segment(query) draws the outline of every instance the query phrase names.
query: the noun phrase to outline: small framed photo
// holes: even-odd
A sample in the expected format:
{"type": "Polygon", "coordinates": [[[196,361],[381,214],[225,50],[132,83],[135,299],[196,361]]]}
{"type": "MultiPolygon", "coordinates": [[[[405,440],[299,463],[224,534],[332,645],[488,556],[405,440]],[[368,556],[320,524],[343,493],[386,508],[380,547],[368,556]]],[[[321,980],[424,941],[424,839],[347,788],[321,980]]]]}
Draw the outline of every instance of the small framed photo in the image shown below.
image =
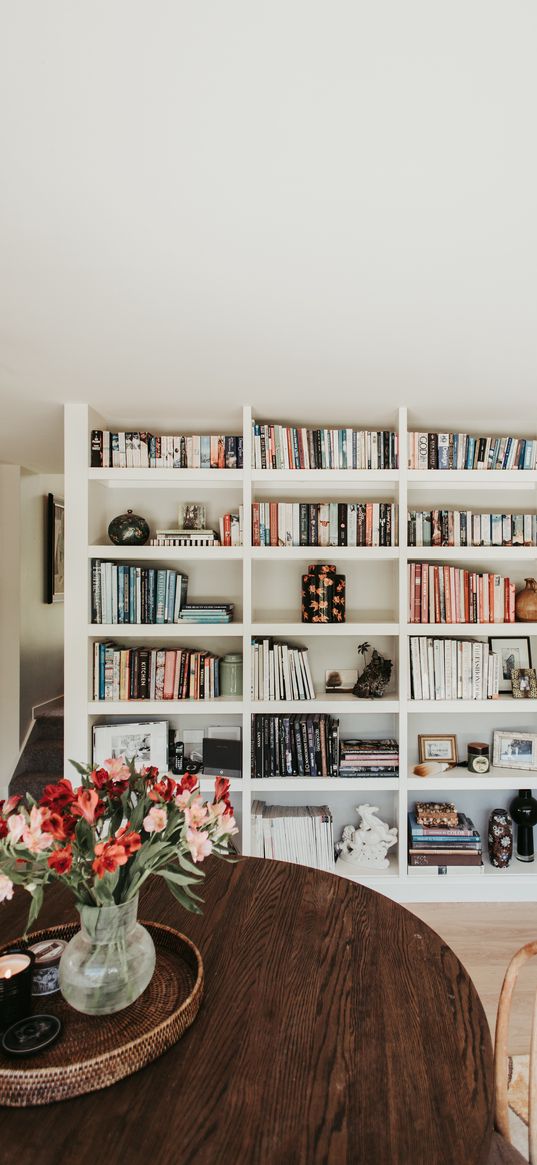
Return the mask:
{"type": "Polygon", "coordinates": [[[117,758],[123,756],[128,763],[133,761],[137,770],[147,766],[156,766],[160,773],[166,773],[168,768],[168,721],[155,722],[124,723],[95,725],[93,731],[93,763],[95,767],[101,766],[105,760],[117,758]]]}
{"type": "Polygon", "coordinates": [[[532,663],[530,641],[530,637],[515,637],[511,638],[489,637],[489,646],[491,651],[500,656],[501,665],[499,691],[512,694],[511,674],[514,668],[530,668],[532,663]]]}
{"type": "Polygon", "coordinates": [[[49,492],[47,500],[47,553],[46,576],[46,600],[48,604],[64,602],[64,502],[49,492]]]}
{"type": "Polygon", "coordinates": [[[331,670],[325,672],[325,691],[327,694],[334,693],[339,693],[352,692],[357,681],[358,677],[358,669],[348,669],[346,670],[331,670]]]}
{"type": "Polygon", "coordinates": [[[178,517],[178,525],[180,530],[204,530],[206,527],[206,505],[199,503],[191,503],[185,502],[179,506],[178,517]]]}
{"type": "Polygon", "coordinates": [[[537,673],[535,669],[531,668],[513,668],[511,673],[512,691],[513,698],[537,698],[537,673]]]}
{"type": "Polygon", "coordinates": [[[418,735],[419,762],[432,761],[442,762],[452,765],[457,765],[458,761],[457,744],[457,739],[455,735],[433,734],[418,735]]]}
{"type": "Polygon", "coordinates": [[[494,767],[537,771],[537,734],[518,732],[511,732],[495,730],[493,736],[493,763],[494,767]]]}

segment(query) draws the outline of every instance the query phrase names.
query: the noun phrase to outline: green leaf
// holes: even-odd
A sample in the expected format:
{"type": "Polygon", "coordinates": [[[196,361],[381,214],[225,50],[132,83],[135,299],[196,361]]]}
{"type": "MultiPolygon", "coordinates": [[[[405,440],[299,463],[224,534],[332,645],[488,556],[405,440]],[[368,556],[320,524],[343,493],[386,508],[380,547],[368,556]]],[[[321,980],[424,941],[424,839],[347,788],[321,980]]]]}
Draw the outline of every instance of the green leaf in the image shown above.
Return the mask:
{"type": "Polygon", "coordinates": [[[177,852],[177,859],[182,868],[190,872],[194,873],[198,876],[204,876],[204,872],[200,870],[198,866],[197,866],[183,855],[183,854],[177,852]]]}
{"type": "Polygon", "coordinates": [[[25,934],[28,930],[36,920],[40,912],[43,903],[44,893],[44,887],[40,885],[35,888],[32,894],[32,898],[30,906],[27,924],[25,934]]]}
{"type": "Polygon", "coordinates": [[[168,887],[174,898],[184,906],[184,908],[193,913],[199,914],[203,913],[193,900],[183,888],[171,882],[168,882],[168,887]]]}
{"type": "Polygon", "coordinates": [[[73,759],[69,759],[69,764],[73,766],[78,773],[82,776],[87,776],[94,770],[87,765],[83,765],[73,759]]]}
{"type": "Polygon", "coordinates": [[[198,885],[201,879],[196,879],[182,875],[174,871],[160,870],[155,871],[155,876],[162,877],[167,882],[173,882],[174,884],[186,886],[193,885],[198,885]]]}

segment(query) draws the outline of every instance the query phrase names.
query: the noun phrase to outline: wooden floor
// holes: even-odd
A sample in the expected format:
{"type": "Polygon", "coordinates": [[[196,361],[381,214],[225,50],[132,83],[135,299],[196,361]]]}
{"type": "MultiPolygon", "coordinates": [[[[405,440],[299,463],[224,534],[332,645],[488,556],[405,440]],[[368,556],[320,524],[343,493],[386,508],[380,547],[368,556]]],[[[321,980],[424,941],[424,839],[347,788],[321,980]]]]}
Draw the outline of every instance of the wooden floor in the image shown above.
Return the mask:
{"type": "MultiPolygon", "coordinates": [[[[439,934],[455,952],[471,976],[479,994],[494,1038],[496,1010],[504,974],[510,959],[519,947],[537,938],[537,903],[510,904],[446,903],[441,904],[417,903],[406,906],[439,934]]],[[[509,1046],[512,1054],[527,1053],[529,1049],[529,1037],[534,996],[537,989],[537,958],[521,974],[514,1001],[509,1046]]]]}

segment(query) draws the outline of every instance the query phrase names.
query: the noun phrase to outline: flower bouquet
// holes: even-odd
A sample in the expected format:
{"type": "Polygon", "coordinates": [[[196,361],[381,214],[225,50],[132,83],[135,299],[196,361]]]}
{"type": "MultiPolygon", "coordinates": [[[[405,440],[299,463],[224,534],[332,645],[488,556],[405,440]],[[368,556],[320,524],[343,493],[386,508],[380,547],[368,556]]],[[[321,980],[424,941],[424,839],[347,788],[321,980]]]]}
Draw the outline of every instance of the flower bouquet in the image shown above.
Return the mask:
{"type": "Polygon", "coordinates": [[[24,886],[32,896],[27,927],[37,919],[48,882],[59,881],[73,892],[81,919],[81,929],[69,943],[60,961],[60,987],[65,998],[78,1010],[93,1014],[110,1013],[128,1005],[146,988],[155,968],[155,949],[149,933],[136,921],[139,890],[150,874],[162,878],[173,896],[188,910],[201,913],[197,889],[204,876],[198,865],[211,853],[226,858],[230,853],[230,839],[237,831],[229,798],[229,781],[217,777],[213,803],[203,802],[197,776],[185,775],[177,781],[152,767],[138,771],[122,757],[108,760],[97,770],[74,763],[83,783],[75,789],[67,778],[46,787],[38,803],[29,795],[0,802],[0,902],[12,897],[15,884],[24,886]]]}

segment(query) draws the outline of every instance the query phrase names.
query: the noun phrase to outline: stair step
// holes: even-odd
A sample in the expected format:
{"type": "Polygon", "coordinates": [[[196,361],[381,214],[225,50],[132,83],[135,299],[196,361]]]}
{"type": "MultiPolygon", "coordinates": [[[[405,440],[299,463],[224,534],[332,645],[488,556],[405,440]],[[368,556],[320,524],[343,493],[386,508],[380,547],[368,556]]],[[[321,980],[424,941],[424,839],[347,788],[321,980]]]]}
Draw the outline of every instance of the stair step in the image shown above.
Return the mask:
{"type": "Polygon", "coordinates": [[[56,783],[62,779],[63,775],[62,771],[58,772],[40,772],[36,771],[29,773],[22,773],[13,777],[10,781],[8,795],[22,795],[29,793],[38,801],[43,793],[46,785],[56,783]]]}

